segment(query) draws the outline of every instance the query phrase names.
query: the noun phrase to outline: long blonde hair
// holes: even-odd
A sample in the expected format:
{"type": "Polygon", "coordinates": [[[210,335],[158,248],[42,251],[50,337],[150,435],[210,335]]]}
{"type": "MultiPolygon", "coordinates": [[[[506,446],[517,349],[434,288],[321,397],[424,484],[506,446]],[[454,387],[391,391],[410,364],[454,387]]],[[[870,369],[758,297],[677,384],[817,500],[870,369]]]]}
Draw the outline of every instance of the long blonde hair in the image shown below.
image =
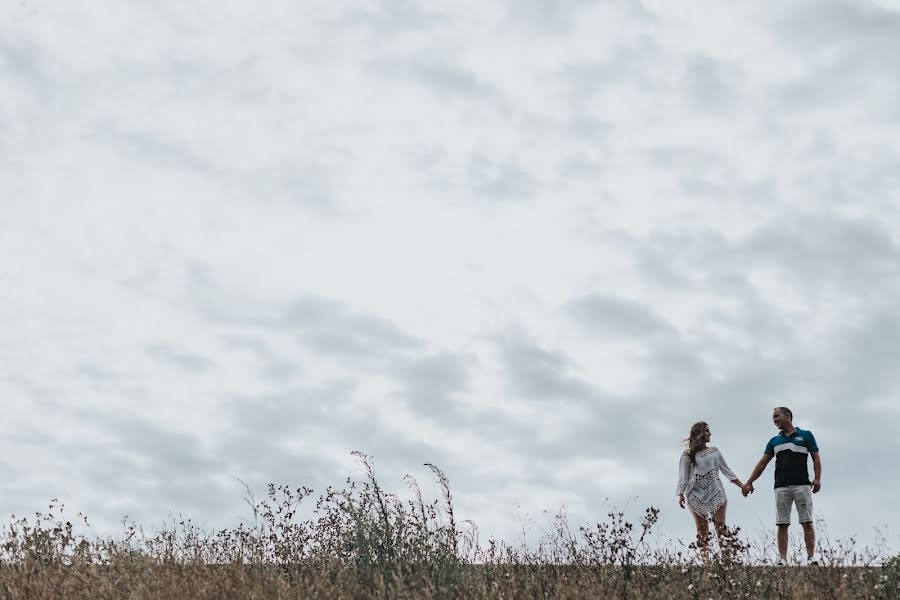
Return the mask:
{"type": "Polygon", "coordinates": [[[686,445],[691,464],[696,464],[695,456],[700,450],[704,449],[706,445],[705,438],[705,434],[708,428],[708,423],[701,421],[693,424],[690,429],[689,436],[681,441],[686,445]]]}

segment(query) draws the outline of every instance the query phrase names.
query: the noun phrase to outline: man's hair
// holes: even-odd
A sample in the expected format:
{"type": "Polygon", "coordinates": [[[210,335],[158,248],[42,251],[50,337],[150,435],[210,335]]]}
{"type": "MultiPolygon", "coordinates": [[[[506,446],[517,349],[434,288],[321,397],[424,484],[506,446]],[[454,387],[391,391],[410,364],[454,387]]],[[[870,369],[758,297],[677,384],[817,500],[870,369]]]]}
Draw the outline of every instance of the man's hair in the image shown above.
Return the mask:
{"type": "Polygon", "coordinates": [[[778,410],[785,414],[792,420],[793,418],[792,412],[789,408],[785,407],[781,406],[783,407],[776,407],[775,411],[776,410],[778,410]]]}

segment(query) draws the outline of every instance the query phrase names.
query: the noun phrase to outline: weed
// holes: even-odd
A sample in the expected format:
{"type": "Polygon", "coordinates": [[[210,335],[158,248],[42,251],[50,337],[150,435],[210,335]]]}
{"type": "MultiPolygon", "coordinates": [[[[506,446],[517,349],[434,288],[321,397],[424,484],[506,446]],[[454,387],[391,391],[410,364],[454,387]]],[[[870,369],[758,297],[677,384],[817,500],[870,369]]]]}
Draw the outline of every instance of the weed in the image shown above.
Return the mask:
{"type": "Polygon", "coordinates": [[[481,545],[474,522],[457,519],[449,478],[435,465],[427,464],[439,487],[439,498],[426,502],[416,479],[408,475],[404,479],[413,499],[404,501],[381,488],[371,457],[354,452],[365,476],[360,482],[348,478],[343,489],[326,488],[310,507],[313,489],[270,484],[265,498],[257,502],[247,485],[244,499],[252,511],[252,520],[233,528],[206,532],[178,515],[152,534],[125,519],[120,537],[91,538],[76,531],[90,526],[83,515],[67,519],[62,504],[55,500],[32,518],[11,517],[0,541],[0,597],[9,599],[78,598],[398,598],[534,598],[603,598],[665,599],[809,597],[891,599],[900,596],[900,557],[886,557],[884,549],[860,548],[854,539],[830,541],[823,526],[820,545],[823,567],[769,567],[764,556],[772,550],[745,542],[736,527],[719,531],[717,539],[689,545],[660,541],[654,534],[660,511],[650,506],[636,525],[621,511],[608,512],[604,521],[572,529],[564,511],[556,515],[544,536],[533,545],[512,545],[494,538],[481,545]]]}

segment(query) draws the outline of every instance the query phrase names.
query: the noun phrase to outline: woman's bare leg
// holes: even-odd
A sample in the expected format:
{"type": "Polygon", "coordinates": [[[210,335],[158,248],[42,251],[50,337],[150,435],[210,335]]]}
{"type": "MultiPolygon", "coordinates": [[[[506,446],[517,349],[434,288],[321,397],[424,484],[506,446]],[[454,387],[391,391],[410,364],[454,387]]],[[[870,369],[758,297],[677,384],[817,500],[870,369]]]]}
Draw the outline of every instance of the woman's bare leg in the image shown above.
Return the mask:
{"type": "Polygon", "coordinates": [[[730,550],[728,547],[728,540],[726,524],[726,519],[727,503],[723,503],[717,510],[713,516],[713,521],[719,543],[720,553],[724,556],[729,556],[730,550]]]}
{"type": "Polygon", "coordinates": [[[705,563],[708,559],[708,551],[710,538],[710,534],[708,524],[708,519],[706,516],[698,514],[690,509],[690,513],[694,519],[697,531],[697,544],[701,557],[705,563]]]}

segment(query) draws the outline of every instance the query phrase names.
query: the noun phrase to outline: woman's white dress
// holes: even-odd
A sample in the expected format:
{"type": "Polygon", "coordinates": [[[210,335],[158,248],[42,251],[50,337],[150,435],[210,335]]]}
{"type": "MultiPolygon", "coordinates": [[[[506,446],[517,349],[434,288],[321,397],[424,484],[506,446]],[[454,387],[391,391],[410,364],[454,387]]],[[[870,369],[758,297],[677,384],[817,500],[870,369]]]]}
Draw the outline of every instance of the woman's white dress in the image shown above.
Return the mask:
{"type": "Polygon", "coordinates": [[[715,513],[727,500],[725,492],[719,476],[720,471],[730,482],[738,478],[725,462],[724,458],[717,448],[711,446],[695,454],[695,464],[691,464],[687,450],[680,457],[679,472],[679,479],[676,491],[677,495],[685,494],[687,505],[696,513],[705,516],[709,516],[715,513]]]}

